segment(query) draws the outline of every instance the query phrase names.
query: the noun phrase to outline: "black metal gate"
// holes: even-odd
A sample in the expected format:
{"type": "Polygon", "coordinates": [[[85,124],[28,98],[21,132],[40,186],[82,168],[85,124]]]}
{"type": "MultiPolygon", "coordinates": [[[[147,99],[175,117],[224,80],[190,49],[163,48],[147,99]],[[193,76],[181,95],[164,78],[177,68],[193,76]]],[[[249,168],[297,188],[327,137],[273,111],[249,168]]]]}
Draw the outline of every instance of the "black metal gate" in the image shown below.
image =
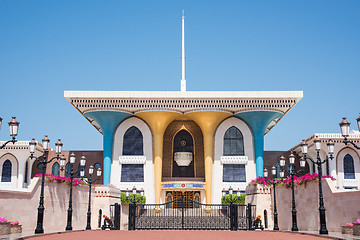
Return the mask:
{"type": "Polygon", "coordinates": [[[142,205],[138,204],[129,204],[129,230],[162,229],[185,230],[252,230],[255,219],[255,215],[256,205],[245,205],[233,204],[229,205],[213,204],[203,204],[184,197],[183,196],[172,201],[161,204],[146,204],[142,205]]]}
{"type": "Polygon", "coordinates": [[[110,205],[110,224],[109,228],[112,230],[120,230],[120,221],[121,209],[121,205],[117,203],[110,205]]]}

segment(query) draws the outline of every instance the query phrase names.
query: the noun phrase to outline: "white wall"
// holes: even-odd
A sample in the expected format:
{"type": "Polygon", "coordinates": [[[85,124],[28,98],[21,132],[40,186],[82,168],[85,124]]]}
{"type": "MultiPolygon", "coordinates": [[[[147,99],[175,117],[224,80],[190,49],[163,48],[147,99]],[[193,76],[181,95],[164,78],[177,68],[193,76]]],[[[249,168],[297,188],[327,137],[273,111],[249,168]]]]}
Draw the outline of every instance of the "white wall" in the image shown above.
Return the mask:
{"type": "MultiPolygon", "coordinates": [[[[154,194],[155,190],[154,183],[154,172],[152,134],[150,129],[146,123],[142,120],[136,117],[132,117],[125,120],[120,124],[116,130],[114,135],[113,152],[113,160],[111,170],[111,179],[110,183],[115,186],[122,190],[126,190],[126,188],[132,189],[134,185],[138,189],[144,188],[146,199],[147,197],[147,203],[155,203],[155,198],[154,194]],[[132,126],[137,127],[141,132],[143,136],[143,146],[144,154],[142,158],[145,156],[144,171],[144,182],[140,183],[141,182],[121,182],[121,164],[118,158],[122,156],[123,140],[125,132],[132,126]]],[[[132,163],[137,165],[137,162],[132,163]]],[[[128,162],[129,164],[132,162],[128,162]]]]}
{"type": "Polygon", "coordinates": [[[13,154],[7,153],[0,157],[0,187],[3,188],[8,188],[10,189],[17,188],[18,176],[18,161],[16,157],[13,154]],[[10,160],[11,164],[12,164],[11,171],[11,182],[1,182],[2,173],[3,169],[3,165],[6,160],[10,160]]]}
{"type": "Polygon", "coordinates": [[[256,167],[255,162],[254,151],[253,136],[251,131],[247,124],[243,121],[235,117],[231,117],[223,121],[218,127],[215,133],[214,138],[214,152],[213,175],[213,181],[212,197],[213,203],[220,203],[221,199],[222,189],[224,188],[228,189],[230,186],[235,190],[239,188],[240,190],[244,191],[248,183],[252,180],[256,178],[256,167]],[[246,182],[242,183],[233,182],[229,183],[223,183],[223,165],[221,162],[221,158],[223,155],[224,133],[232,126],[236,127],[242,132],[244,141],[244,153],[248,160],[245,166],[246,178],[246,182]]]}
{"type": "Polygon", "coordinates": [[[346,186],[346,182],[344,185],[344,181],[346,181],[354,186],[359,186],[360,174],[360,162],[358,153],[354,150],[348,147],[345,147],[339,151],[335,159],[336,159],[337,169],[337,179],[338,187],[343,189],[345,184],[346,186]],[[352,157],[354,162],[355,178],[356,179],[344,179],[344,158],[346,154],[350,154],[352,157]]]}

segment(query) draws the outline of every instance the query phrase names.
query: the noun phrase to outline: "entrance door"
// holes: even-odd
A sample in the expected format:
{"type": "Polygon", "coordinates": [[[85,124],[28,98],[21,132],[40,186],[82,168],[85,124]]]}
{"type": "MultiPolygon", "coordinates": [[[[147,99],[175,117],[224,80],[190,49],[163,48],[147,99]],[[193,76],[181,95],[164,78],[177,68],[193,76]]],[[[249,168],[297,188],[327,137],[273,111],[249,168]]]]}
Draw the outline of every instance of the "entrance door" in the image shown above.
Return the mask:
{"type": "Polygon", "coordinates": [[[184,208],[198,208],[201,200],[199,191],[167,191],[166,194],[166,202],[172,202],[167,205],[168,208],[182,208],[183,203],[184,204],[184,208]],[[193,201],[180,201],[181,197],[183,196],[187,199],[191,200],[193,201]]]}

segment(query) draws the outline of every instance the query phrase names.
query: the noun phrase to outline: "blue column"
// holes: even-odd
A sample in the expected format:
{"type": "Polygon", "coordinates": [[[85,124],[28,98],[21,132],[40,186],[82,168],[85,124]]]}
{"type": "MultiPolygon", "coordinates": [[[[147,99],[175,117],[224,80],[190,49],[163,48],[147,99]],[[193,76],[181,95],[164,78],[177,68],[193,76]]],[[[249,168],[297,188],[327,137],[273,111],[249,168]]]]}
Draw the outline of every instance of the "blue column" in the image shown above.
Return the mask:
{"type": "Polygon", "coordinates": [[[96,121],[100,126],[103,133],[103,184],[105,185],[110,184],[111,165],[112,161],[113,145],[113,139],[114,133],[118,125],[124,120],[132,115],[128,113],[123,112],[107,111],[95,111],[91,112],[88,112],[83,115],[86,117],[88,117],[96,121]]]}
{"type": "Polygon", "coordinates": [[[250,127],[252,131],[254,137],[255,159],[256,167],[256,171],[257,177],[263,176],[264,160],[263,161],[264,143],[264,134],[267,127],[273,120],[283,116],[283,114],[278,112],[270,111],[250,111],[248,112],[242,112],[234,115],[237,117],[245,121],[250,127]]]}

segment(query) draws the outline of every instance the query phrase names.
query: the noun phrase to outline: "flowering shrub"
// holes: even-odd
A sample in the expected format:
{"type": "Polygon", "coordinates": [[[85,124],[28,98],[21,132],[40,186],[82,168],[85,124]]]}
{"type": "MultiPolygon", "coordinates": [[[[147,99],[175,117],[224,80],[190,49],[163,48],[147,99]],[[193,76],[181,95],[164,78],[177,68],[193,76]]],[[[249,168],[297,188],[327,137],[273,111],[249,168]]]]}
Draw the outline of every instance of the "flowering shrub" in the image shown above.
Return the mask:
{"type": "MultiPolygon", "coordinates": [[[[52,182],[56,181],[61,183],[64,182],[70,184],[71,180],[70,177],[67,177],[55,176],[52,174],[45,174],[45,179],[50,180],[48,181],[52,182]]],[[[89,185],[86,182],[81,179],[77,178],[73,178],[73,186],[84,185],[89,185]]],[[[36,174],[35,177],[42,177],[42,173],[38,174],[36,174]]]]}
{"type": "Polygon", "coordinates": [[[5,218],[0,218],[0,222],[4,222],[4,223],[9,221],[5,218]]]}
{"type": "Polygon", "coordinates": [[[11,220],[10,225],[19,225],[19,222],[17,221],[12,221],[11,220]]]}
{"type": "Polygon", "coordinates": [[[345,226],[352,227],[353,227],[353,224],[351,223],[346,223],[345,226]]]}
{"type": "Polygon", "coordinates": [[[360,223],[360,218],[356,220],[356,223],[360,223]]]}
{"type": "MultiPolygon", "coordinates": [[[[296,185],[300,185],[305,184],[309,182],[314,182],[318,180],[318,178],[319,178],[317,173],[309,174],[311,173],[307,173],[304,175],[299,177],[295,176],[294,177],[294,184],[296,185]]],[[[258,184],[265,185],[263,186],[267,186],[271,185],[271,181],[266,179],[265,178],[260,176],[256,179],[251,181],[249,184],[254,186],[258,184]]],[[[278,182],[277,185],[284,185],[288,188],[290,188],[292,184],[291,177],[289,177],[282,180],[279,180],[279,184],[278,182]]],[[[327,178],[331,178],[329,179],[334,180],[336,179],[330,176],[323,176],[321,177],[322,179],[327,178]]]]}

